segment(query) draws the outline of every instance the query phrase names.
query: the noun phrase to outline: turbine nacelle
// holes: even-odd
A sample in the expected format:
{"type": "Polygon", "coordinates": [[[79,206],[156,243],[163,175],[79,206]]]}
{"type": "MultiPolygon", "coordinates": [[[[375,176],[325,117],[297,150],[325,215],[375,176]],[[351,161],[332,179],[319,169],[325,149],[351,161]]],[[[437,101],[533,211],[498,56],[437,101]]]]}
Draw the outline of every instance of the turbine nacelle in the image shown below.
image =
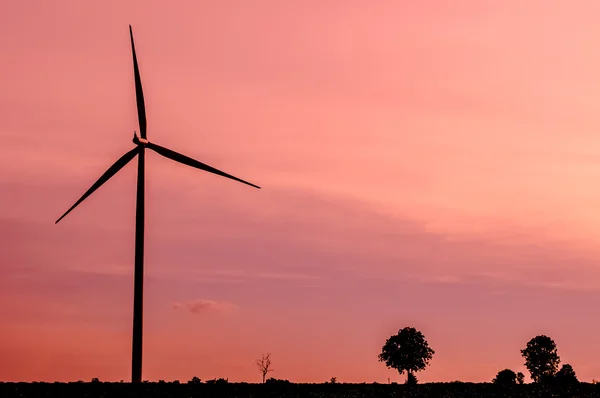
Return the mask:
{"type": "Polygon", "coordinates": [[[134,136],[133,141],[136,145],[141,146],[146,146],[149,142],[147,139],[138,137],[136,132],[134,132],[134,136]]]}

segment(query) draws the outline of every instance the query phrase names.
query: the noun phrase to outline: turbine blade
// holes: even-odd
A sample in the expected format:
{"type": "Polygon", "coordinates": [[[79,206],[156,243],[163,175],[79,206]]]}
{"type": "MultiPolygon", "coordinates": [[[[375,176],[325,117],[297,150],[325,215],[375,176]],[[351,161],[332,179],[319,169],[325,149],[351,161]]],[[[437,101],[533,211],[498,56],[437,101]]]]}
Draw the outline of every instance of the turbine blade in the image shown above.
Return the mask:
{"type": "Polygon", "coordinates": [[[136,147],[125,154],[112,165],[92,186],[77,202],[58,219],[55,223],[56,224],[69,213],[79,204],[96,190],[114,175],[136,156],[139,151],[139,147],[136,147]]]}
{"type": "Polygon", "coordinates": [[[136,97],[138,116],[139,125],[141,138],[146,139],[147,122],[146,121],[145,105],[141,81],[137,60],[134,43],[133,35],[131,25],[129,25],[130,34],[134,67],[135,85],[136,93],[136,97]]]}
{"type": "Polygon", "coordinates": [[[196,168],[219,175],[228,178],[232,179],[251,186],[260,189],[260,187],[231,175],[198,161],[191,158],[168,149],[153,143],[149,142],[146,146],[151,149],[163,156],[183,164],[196,168]]]}

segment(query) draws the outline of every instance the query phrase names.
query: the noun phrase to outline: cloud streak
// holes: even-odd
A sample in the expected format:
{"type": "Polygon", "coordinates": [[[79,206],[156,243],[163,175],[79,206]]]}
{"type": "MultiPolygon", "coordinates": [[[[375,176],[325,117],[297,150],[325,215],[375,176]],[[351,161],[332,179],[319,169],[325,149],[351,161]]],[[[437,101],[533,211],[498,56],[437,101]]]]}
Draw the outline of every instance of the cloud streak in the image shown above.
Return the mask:
{"type": "Polygon", "coordinates": [[[225,301],[219,301],[207,299],[199,299],[184,303],[173,303],[172,308],[176,310],[180,309],[184,309],[190,312],[195,314],[214,313],[229,313],[238,309],[239,307],[235,304],[225,301]]]}

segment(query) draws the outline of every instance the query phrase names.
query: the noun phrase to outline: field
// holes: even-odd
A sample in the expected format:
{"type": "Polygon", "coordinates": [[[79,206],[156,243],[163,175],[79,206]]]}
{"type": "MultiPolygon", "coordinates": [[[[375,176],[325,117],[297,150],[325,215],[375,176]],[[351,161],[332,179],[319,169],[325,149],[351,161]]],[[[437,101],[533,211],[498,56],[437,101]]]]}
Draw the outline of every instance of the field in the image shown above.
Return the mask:
{"type": "Polygon", "coordinates": [[[445,398],[472,397],[492,398],[497,397],[570,397],[575,398],[600,397],[600,384],[581,383],[575,386],[567,388],[546,389],[529,384],[506,387],[497,386],[490,383],[431,383],[414,386],[375,384],[290,384],[272,385],[237,383],[229,383],[220,385],[177,383],[143,383],[139,386],[126,383],[90,383],[76,382],[74,383],[0,383],[0,398],[23,397],[100,397],[104,398],[113,397],[224,397],[231,398],[286,397],[295,398],[300,397],[379,398],[405,397],[410,398],[441,397],[445,398]]]}

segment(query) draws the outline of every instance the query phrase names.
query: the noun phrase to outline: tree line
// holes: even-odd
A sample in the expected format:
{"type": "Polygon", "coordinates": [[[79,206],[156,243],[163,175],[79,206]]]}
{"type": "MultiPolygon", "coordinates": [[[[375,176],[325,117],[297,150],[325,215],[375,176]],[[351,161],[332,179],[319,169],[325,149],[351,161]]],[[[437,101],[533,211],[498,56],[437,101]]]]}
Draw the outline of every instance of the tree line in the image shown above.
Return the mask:
{"type": "MultiPolygon", "coordinates": [[[[412,327],[405,327],[387,339],[378,358],[389,368],[396,369],[400,374],[407,373],[406,384],[417,384],[417,379],[414,373],[425,369],[435,353],[429,346],[423,334],[419,331],[412,327]]],[[[525,364],[534,383],[556,385],[571,385],[579,382],[571,365],[565,364],[559,369],[560,359],[555,342],[549,337],[545,335],[538,335],[530,340],[520,352],[525,360],[525,364]]],[[[524,375],[520,372],[516,373],[510,369],[502,369],[491,382],[501,385],[524,384],[524,375]]]]}

